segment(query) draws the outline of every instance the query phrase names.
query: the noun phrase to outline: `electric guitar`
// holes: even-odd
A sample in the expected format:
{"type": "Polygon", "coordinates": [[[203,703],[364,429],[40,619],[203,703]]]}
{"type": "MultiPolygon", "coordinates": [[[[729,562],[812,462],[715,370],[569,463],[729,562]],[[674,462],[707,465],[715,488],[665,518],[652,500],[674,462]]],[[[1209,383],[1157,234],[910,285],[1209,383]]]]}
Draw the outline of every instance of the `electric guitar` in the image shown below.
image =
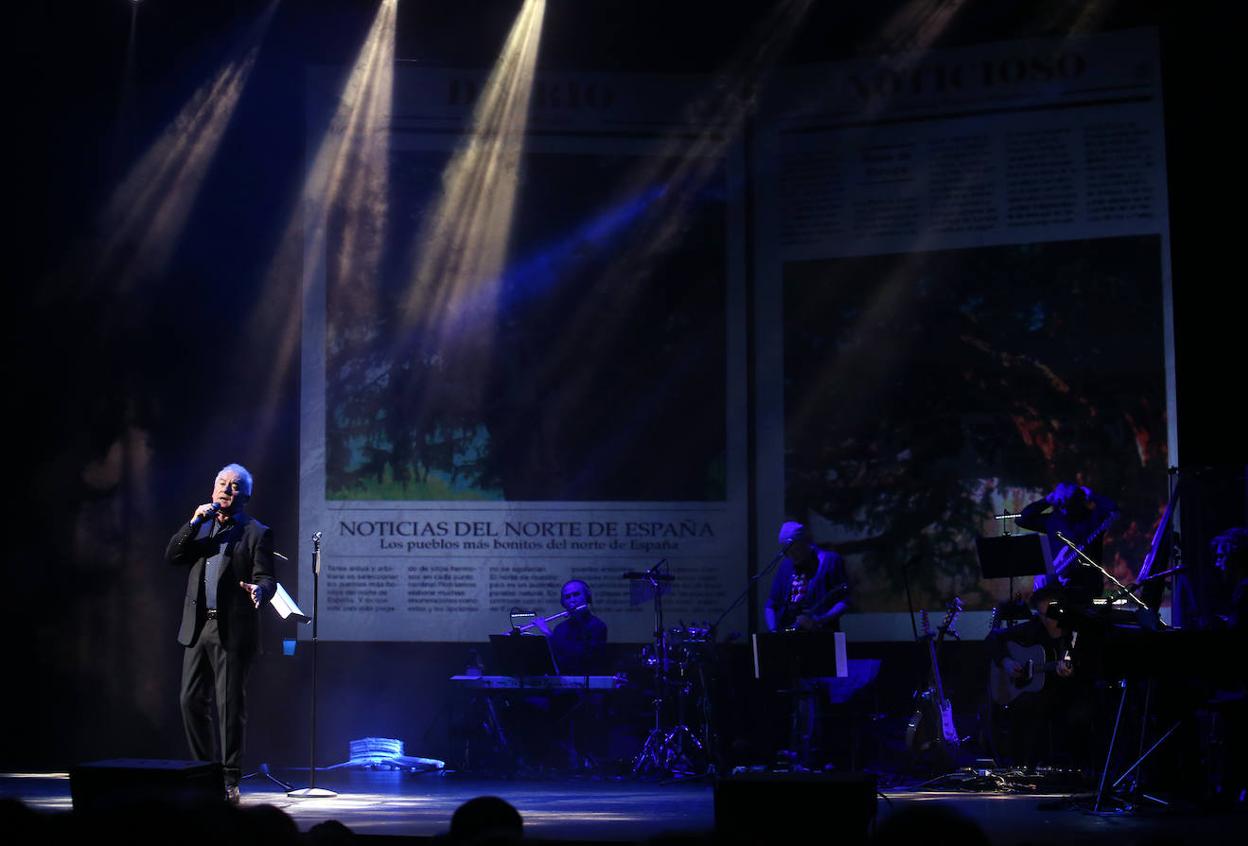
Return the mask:
{"type": "Polygon", "coordinates": [[[781,631],[797,631],[801,628],[798,624],[798,619],[805,616],[811,620],[810,630],[822,628],[823,624],[814,622],[814,618],[828,611],[848,594],[849,584],[844,582],[833,586],[827,592],[819,601],[808,607],[803,607],[801,602],[790,601],[785,607],[777,629],[781,631]]]}
{"type": "Polygon", "coordinates": [[[917,707],[907,726],[906,742],[912,752],[920,752],[935,748],[939,748],[951,756],[955,756],[960,740],[954,725],[952,704],[945,696],[937,655],[937,647],[951,630],[956,638],[955,622],[963,607],[961,600],[955,597],[950,603],[944,620],[933,637],[926,612],[920,611],[923,630],[922,638],[927,644],[930,664],[931,686],[926,690],[916,692],[917,707]]]}

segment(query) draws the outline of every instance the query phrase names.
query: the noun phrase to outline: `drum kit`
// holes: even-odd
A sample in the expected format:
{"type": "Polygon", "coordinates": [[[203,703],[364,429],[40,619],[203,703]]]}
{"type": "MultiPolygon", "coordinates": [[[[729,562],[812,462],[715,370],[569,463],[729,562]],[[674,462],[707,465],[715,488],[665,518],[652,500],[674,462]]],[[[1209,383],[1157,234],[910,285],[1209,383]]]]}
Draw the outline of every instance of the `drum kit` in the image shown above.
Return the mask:
{"type": "Polygon", "coordinates": [[[633,774],[664,773],[679,777],[713,774],[711,724],[711,700],[707,684],[709,667],[714,656],[714,627],[707,622],[665,627],[663,620],[662,597],[675,577],[663,571],[663,561],[644,573],[628,573],[624,576],[640,583],[644,592],[653,598],[655,613],[654,642],[643,647],[640,656],[641,664],[652,672],[654,681],[652,702],[654,725],[633,761],[633,774]]]}

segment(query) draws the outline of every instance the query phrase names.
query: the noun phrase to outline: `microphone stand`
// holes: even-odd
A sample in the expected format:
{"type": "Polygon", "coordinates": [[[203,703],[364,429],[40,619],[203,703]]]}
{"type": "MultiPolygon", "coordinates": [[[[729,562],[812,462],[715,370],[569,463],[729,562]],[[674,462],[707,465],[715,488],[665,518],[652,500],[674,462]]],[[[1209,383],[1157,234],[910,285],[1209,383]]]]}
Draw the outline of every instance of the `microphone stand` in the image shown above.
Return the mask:
{"type": "MultiPolygon", "coordinates": [[[[294,789],[293,785],[279,779],[272,772],[268,763],[263,762],[258,765],[256,770],[246,774],[241,777],[240,782],[248,780],[257,776],[262,776],[271,782],[277,785],[288,792],[294,789]]],[[[289,558],[280,552],[274,551],[274,556],[284,562],[288,562],[289,558]]]]}
{"type": "Polygon", "coordinates": [[[778,566],[788,553],[792,546],[792,540],[782,547],[773,559],[759,572],[749,578],[745,589],[738,596],[717,618],[711,628],[711,639],[714,640],[720,624],[748,595],[758,581],[778,566]]]}
{"type": "Polygon", "coordinates": [[[318,631],[319,617],[318,596],[321,555],[320,548],[322,533],[318,531],[313,534],[312,539],[313,549],[312,554],[313,576],[312,654],[311,706],[309,787],[290,791],[287,795],[292,798],[336,798],[339,794],[335,791],[315,787],[316,773],[315,754],[316,744],[317,659],[318,653],[318,631]]]}
{"type": "Polygon", "coordinates": [[[1125,585],[1093,559],[1087,555],[1071,540],[1059,531],[1056,536],[1073,551],[1081,562],[1101,572],[1104,576],[1112,581],[1124,595],[1129,596],[1146,612],[1152,609],[1137,596],[1125,585]]]}

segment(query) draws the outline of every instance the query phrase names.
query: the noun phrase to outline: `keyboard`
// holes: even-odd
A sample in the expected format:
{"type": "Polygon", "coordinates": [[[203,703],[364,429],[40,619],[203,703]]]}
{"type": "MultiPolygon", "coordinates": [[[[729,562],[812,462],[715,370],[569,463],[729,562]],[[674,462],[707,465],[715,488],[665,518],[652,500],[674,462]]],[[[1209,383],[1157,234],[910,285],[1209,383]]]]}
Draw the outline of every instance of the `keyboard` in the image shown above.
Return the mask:
{"type": "Polygon", "coordinates": [[[622,676],[593,675],[589,676],[533,676],[521,677],[486,675],[477,676],[458,675],[450,677],[450,682],[454,686],[466,689],[493,690],[514,690],[523,689],[546,690],[617,690],[627,686],[627,679],[622,676]]]}

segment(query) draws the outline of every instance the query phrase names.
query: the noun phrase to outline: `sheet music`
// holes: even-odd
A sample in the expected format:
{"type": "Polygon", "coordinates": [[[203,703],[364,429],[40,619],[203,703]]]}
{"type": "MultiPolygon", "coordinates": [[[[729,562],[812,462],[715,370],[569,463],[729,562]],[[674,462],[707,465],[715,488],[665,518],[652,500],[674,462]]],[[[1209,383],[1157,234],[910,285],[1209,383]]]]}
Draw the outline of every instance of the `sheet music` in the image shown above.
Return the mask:
{"type": "Polygon", "coordinates": [[[279,582],[276,588],[276,592],[270,604],[283,620],[293,617],[300,623],[309,623],[312,619],[304,614],[293,599],[279,582]]]}

